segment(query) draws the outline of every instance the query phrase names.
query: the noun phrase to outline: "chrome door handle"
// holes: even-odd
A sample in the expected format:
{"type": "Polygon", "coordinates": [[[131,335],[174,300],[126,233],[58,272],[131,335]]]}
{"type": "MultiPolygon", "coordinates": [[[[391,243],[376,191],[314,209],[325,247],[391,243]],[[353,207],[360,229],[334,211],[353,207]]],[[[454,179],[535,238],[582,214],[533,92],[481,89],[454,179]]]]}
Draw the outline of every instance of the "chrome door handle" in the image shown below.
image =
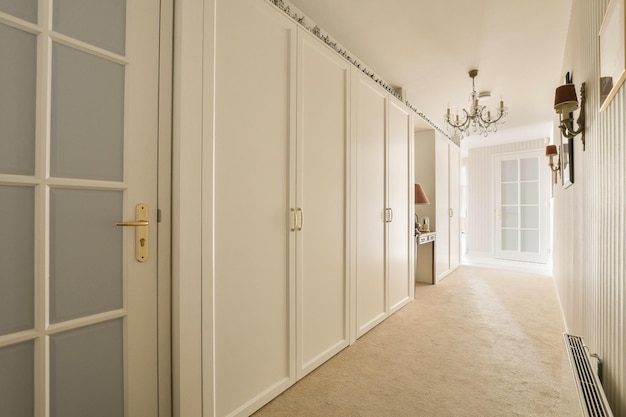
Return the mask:
{"type": "Polygon", "coordinates": [[[135,250],[136,260],[139,262],[147,262],[149,253],[148,250],[148,224],[149,226],[148,217],[148,205],[139,202],[136,207],[135,213],[136,221],[124,221],[115,223],[116,226],[135,227],[135,250]]]}
{"type": "Polygon", "coordinates": [[[295,231],[296,229],[296,225],[297,221],[296,216],[296,211],[294,208],[290,208],[291,218],[291,225],[290,229],[291,231],[295,231]]]}

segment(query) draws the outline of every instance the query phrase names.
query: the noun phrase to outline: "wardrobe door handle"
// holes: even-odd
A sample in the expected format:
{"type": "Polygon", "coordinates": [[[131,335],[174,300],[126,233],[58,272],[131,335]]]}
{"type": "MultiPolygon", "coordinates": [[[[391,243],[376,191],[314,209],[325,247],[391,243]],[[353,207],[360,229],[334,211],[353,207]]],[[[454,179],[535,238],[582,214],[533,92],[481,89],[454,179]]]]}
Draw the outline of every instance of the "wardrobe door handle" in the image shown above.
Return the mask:
{"type": "Polygon", "coordinates": [[[391,222],[393,218],[393,212],[391,208],[387,208],[383,209],[385,210],[384,222],[387,223],[391,222]]]}
{"type": "Polygon", "coordinates": [[[300,215],[300,224],[298,228],[298,231],[301,231],[303,227],[303,210],[300,208],[297,209],[297,210],[300,215]]]}
{"type": "Polygon", "coordinates": [[[291,231],[295,231],[296,229],[296,211],[294,208],[290,208],[291,216],[291,225],[290,229],[291,231]]]}

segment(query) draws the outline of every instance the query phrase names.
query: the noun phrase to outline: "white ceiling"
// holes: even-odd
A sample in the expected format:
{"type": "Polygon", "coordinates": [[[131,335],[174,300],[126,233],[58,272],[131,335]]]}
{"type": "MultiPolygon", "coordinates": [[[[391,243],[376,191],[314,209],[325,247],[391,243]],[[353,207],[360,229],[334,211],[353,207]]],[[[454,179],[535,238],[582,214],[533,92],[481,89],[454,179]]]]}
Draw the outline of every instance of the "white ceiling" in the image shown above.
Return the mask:
{"type": "Polygon", "coordinates": [[[533,139],[539,127],[555,121],[553,106],[554,90],[562,81],[564,75],[561,71],[572,0],[305,0],[290,0],[291,3],[384,80],[395,87],[404,87],[408,101],[439,126],[443,127],[443,115],[449,105],[453,113],[467,107],[472,85],[467,71],[477,67],[476,91],[491,91],[491,99],[483,103],[492,108],[497,107],[501,97],[510,111],[506,123],[500,127],[498,133],[510,130],[507,137],[518,136],[518,140],[533,139]],[[530,128],[529,133],[524,133],[526,126],[530,128]]]}

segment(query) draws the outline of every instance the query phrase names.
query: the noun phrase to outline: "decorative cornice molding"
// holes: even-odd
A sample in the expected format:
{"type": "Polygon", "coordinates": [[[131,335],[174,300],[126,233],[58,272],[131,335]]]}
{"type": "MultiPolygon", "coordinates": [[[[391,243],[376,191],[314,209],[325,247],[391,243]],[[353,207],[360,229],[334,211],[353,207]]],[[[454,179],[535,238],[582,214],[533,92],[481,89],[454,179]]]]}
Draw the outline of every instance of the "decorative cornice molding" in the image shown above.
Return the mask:
{"type": "Polygon", "coordinates": [[[297,23],[320,40],[355,67],[362,72],[375,83],[380,85],[384,89],[407,106],[411,110],[432,127],[441,133],[454,143],[458,145],[450,135],[414,106],[408,101],[404,99],[400,93],[388,83],[359,61],[327,34],[323,33],[321,29],[318,25],[311,26],[306,22],[307,18],[305,15],[298,15],[298,12],[292,12],[291,7],[282,0],[266,0],[291,18],[297,23]]]}

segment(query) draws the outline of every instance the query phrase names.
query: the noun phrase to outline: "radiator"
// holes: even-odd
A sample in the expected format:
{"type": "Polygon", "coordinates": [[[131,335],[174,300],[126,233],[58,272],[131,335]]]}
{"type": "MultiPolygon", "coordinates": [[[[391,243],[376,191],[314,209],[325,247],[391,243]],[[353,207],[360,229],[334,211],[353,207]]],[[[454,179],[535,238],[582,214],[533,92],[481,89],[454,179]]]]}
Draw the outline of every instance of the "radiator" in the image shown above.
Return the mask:
{"type": "Polygon", "coordinates": [[[578,390],[579,399],[582,411],[582,415],[586,417],[613,417],[613,414],[609,406],[599,378],[593,370],[590,356],[584,343],[582,338],[565,333],[564,340],[570,363],[574,377],[578,390]]]}

